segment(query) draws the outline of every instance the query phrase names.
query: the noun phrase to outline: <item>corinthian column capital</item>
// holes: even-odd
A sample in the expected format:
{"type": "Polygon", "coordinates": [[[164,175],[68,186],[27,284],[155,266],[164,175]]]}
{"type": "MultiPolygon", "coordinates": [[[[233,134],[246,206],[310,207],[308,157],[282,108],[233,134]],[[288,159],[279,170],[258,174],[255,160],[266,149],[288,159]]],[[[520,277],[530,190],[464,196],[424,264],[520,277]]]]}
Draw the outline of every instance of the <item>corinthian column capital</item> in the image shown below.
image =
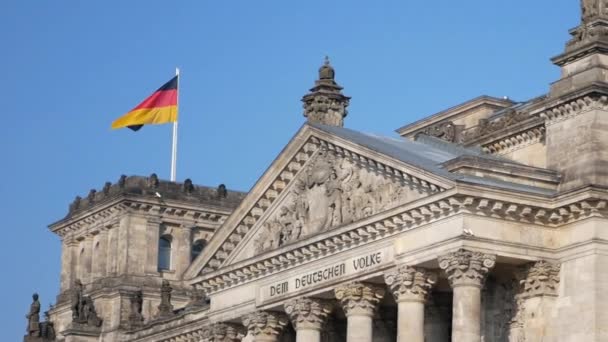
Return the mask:
{"type": "Polygon", "coordinates": [[[245,335],[245,330],[243,326],[238,324],[232,323],[218,323],[211,325],[209,329],[205,330],[203,337],[203,341],[208,342],[236,342],[240,341],[245,335]]]}
{"type": "Polygon", "coordinates": [[[347,316],[352,315],[360,315],[373,316],[374,313],[379,303],[384,296],[385,290],[383,287],[373,284],[357,282],[354,282],[339,286],[335,290],[335,295],[347,316]]]}
{"type": "Polygon", "coordinates": [[[524,298],[527,298],[541,296],[557,296],[557,292],[559,285],[560,277],[559,279],[560,268],[559,264],[552,263],[545,261],[539,261],[523,267],[520,274],[521,293],[524,298]]]}
{"type": "Polygon", "coordinates": [[[246,315],[243,319],[243,323],[247,328],[248,331],[254,336],[271,336],[278,337],[288,322],[288,318],[284,313],[268,311],[258,311],[246,315]]]}
{"type": "Polygon", "coordinates": [[[289,301],[284,304],[285,311],[290,318],[293,325],[296,330],[301,328],[310,329],[321,330],[328,316],[332,310],[332,304],[326,300],[310,298],[300,298],[289,301]]]}
{"type": "Polygon", "coordinates": [[[486,277],[489,272],[495,265],[496,256],[462,249],[439,257],[439,266],[445,272],[452,287],[461,286],[470,286],[483,287],[484,282],[486,277]]]}
{"type": "Polygon", "coordinates": [[[435,284],[437,280],[437,275],[423,268],[415,267],[404,265],[386,273],[384,277],[385,281],[397,302],[406,301],[417,301],[424,302],[426,299],[430,290],[435,284]]]}

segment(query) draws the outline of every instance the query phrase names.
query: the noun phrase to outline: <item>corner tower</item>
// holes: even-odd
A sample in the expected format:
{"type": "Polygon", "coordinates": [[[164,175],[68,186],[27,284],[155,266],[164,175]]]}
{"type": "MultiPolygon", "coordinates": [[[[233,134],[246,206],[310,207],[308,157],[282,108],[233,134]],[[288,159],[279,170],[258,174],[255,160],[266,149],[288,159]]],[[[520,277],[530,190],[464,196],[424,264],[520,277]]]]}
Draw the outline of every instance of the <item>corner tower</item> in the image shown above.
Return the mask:
{"type": "Polygon", "coordinates": [[[310,93],[306,94],[302,99],[304,110],[303,115],[307,118],[308,122],[342,127],[344,124],[344,118],[348,113],[347,108],[349,104],[350,98],[342,94],[342,87],[335,82],[335,70],[330,64],[328,57],[326,57],[324,64],[319,70],[319,77],[315,82],[315,86],[310,89],[310,93]]]}
{"type": "Polygon", "coordinates": [[[545,119],[547,155],[547,168],[558,171],[563,175],[560,191],[567,191],[591,185],[608,186],[608,175],[606,171],[608,164],[608,3],[603,0],[581,0],[581,24],[570,31],[572,38],[567,42],[564,53],[552,59],[553,63],[561,67],[561,78],[552,84],[547,100],[545,112],[540,116],[545,119]]]}

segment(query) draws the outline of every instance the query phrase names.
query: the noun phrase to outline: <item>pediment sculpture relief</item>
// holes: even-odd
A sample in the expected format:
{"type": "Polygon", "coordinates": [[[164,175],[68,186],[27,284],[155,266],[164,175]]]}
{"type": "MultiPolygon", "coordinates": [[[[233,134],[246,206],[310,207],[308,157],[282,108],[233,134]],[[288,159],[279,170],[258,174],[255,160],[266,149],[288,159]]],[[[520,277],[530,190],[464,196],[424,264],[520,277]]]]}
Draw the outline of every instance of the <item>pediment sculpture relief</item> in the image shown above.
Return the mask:
{"type": "Polygon", "coordinates": [[[327,150],[321,150],[316,157],[300,175],[278,208],[263,225],[254,242],[256,253],[272,250],[300,239],[323,232],[341,225],[352,223],[390,208],[423,197],[420,193],[405,187],[397,181],[373,169],[360,167],[351,159],[327,150]]]}

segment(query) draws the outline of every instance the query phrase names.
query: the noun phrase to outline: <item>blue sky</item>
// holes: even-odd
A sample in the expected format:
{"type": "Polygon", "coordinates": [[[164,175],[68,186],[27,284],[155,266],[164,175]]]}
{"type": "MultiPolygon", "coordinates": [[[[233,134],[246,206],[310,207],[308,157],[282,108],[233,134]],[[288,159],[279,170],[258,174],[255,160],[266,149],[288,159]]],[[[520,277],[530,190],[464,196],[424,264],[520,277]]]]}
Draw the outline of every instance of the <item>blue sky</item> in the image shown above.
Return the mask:
{"type": "Polygon", "coordinates": [[[74,0],[46,1],[2,0],[0,4],[1,79],[0,86],[4,132],[0,137],[4,152],[0,176],[0,206],[3,220],[4,242],[0,252],[4,276],[0,284],[3,306],[0,315],[6,341],[18,341],[24,333],[31,292],[38,291],[45,310],[58,292],[60,265],[60,241],[45,226],[63,217],[74,197],[102,187],[105,181],[116,181],[120,175],[148,175],[154,171],[162,178],[169,178],[171,125],[145,127],[135,134],[129,130],[110,131],[111,121],[129,110],[173,76],[175,66],[181,67],[178,181],[190,177],[195,183],[216,186],[223,182],[231,189],[248,190],[303,122],[300,98],[312,86],[324,56],[329,55],[345,94],[353,97],[345,126],[358,130],[389,135],[402,125],[483,94],[525,100],[544,93],[560,72],[548,59],[560,53],[568,37],[567,30],[579,24],[578,0],[517,0],[503,1],[469,0],[406,1],[320,0],[298,1],[265,0],[253,1],[78,1],[74,0]]]}

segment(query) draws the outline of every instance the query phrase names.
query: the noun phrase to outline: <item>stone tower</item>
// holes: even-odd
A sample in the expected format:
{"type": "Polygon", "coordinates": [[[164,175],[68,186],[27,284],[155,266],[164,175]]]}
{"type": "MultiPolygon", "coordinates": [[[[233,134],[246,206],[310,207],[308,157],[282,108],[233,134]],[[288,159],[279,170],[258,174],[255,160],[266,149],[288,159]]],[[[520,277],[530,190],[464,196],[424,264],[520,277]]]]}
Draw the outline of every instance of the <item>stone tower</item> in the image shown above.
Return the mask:
{"type": "MultiPolygon", "coordinates": [[[[62,245],[60,293],[50,315],[57,331],[64,332],[67,341],[98,341],[101,333],[108,340],[116,340],[118,332],[132,329],[146,322],[152,321],[162,316],[159,307],[162,296],[161,285],[173,287],[172,305],[177,311],[199,295],[181,283],[182,274],[204,247],[215,231],[240,202],[245,194],[228,190],[222,185],[215,189],[195,185],[188,179],[183,183],[163,181],[153,174],[148,177],[132,176],[123,176],[114,184],[108,182],[99,190],[91,190],[85,198],[78,196],[70,206],[67,216],[48,227],[61,238],[62,245]],[[98,316],[104,320],[93,326],[87,322],[77,322],[74,311],[74,297],[90,298],[98,316]],[[134,312],[134,305],[140,308],[134,312]]],[[[172,315],[171,310],[163,315],[172,315]]]]}
{"type": "Polygon", "coordinates": [[[567,42],[564,53],[552,59],[553,63],[561,67],[561,78],[552,84],[548,97],[550,101],[562,103],[571,101],[571,104],[553,109],[546,114],[547,146],[547,168],[562,172],[563,180],[559,190],[569,190],[591,185],[608,186],[607,168],[608,164],[608,75],[606,71],[608,67],[608,4],[602,0],[581,0],[581,24],[570,32],[573,38],[567,42]]]}
{"type": "Polygon", "coordinates": [[[347,108],[349,104],[350,98],[342,94],[342,87],[335,82],[335,70],[330,64],[328,57],[326,57],[324,64],[319,70],[319,76],[315,83],[314,87],[310,89],[310,93],[306,94],[302,99],[304,110],[303,116],[307,117],[308,122],[315,123],[319,123],[332,126],[338,126],[342,127],[344,123],[344,118],[348,113],[347,108]]]}

